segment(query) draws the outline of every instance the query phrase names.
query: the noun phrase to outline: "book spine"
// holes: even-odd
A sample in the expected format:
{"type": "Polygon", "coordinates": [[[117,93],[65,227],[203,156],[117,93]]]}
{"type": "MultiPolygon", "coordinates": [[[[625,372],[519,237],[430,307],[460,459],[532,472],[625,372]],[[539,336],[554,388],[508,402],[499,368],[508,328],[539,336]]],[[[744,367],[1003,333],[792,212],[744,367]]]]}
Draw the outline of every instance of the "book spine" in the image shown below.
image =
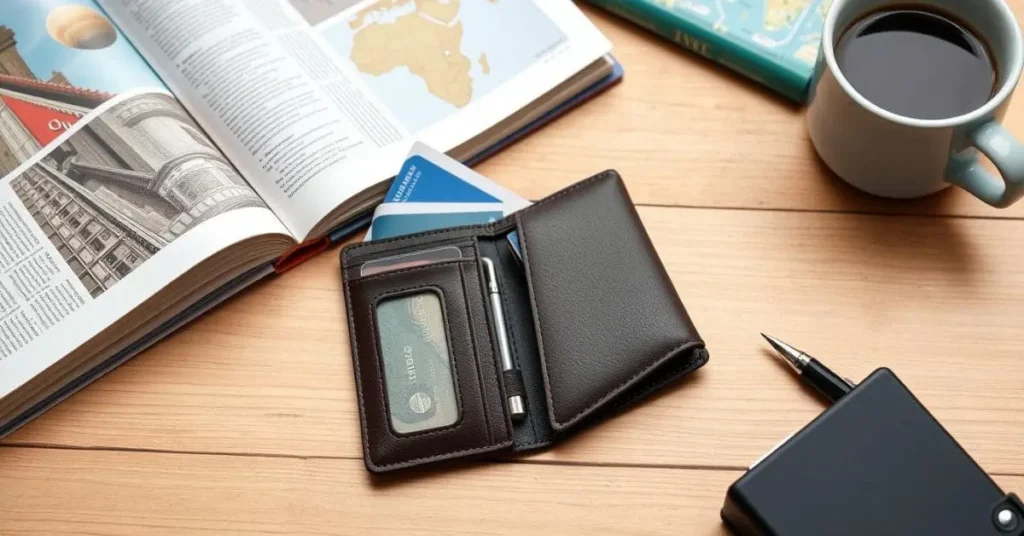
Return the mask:
{"type": "Polygon", "coordinates": [[[798,103],[806,102],[808,86],[807,77],[788,68],[760,50],[731,40],[726,36],[703,26],[667,8],[661,7],[644,0],[585,0],[591,3],[649,30],[671,41],[681,47],[722,65],[769,88],[798,103]]]}

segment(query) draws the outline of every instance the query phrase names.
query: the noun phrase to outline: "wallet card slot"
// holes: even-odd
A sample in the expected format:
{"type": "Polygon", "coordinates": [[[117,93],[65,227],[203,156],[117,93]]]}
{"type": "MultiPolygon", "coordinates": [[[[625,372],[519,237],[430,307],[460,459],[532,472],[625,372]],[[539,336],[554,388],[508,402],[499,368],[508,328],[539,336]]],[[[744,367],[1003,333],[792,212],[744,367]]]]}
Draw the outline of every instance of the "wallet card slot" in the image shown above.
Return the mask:
{"type": "MultiPolygon", "coordinates": [[[[485,453],[507,447],[511,444],[509,425],[503,408],[497,370],[490,345],[481,345],[480,325],[486,326],[480,272],[475,258],[411,267],[346,281],[345,289],[350,317],[350,329],[366,464],[371,471],[382,472],[430,462],[485,453]],[[436,296],[442,316],[458,410],[457,419],[436,418],[437,428],[414,420],[396,428],[394,419],[409,416],[408,412],[421,413],[431,408],[431,392],[414,391],[408,407],[395,408],[406,400],[388,387],[400,385],[403,379],[385,365],[385,360],[401,362],[405,355],[384,355],[385,350],[414,345],[384,339],[396,337],[393,324],[402,316],[393,307],[412,296],[436,296]]],[[[414,362],[415,369],[416,381],[422,381],[422,364],[414,362]]]]}
{"type": "Polygon", "coordinates": [[[457,256],[437,257],[447,260],[471,260],[476,258],[476,251],[473,240],[462,238],[448,240],[444,240],[428,246],[418,245],[408,245],[390,248],[384,253],[379,252],[372,254],[361,253],[352,255],[344,259],[343,263],[344,277],[348,280],[357,280],[364,277],[364,267],[369,263],[381,263],[389,259],[398,264],[404,258],[416,258],[420,253],[434,251],[434,252],[457,251],[457,256]]]}
{"type": "Polygon", "coordinates": [[[516,215],[550,421],[555,431],[565,430],[600,410],[630,402],[651,391],[650,385],[662,385],[703,365],[707,358],[704,346],[660,261],[617,172],[609,171],[577,184],[516,215]]]}

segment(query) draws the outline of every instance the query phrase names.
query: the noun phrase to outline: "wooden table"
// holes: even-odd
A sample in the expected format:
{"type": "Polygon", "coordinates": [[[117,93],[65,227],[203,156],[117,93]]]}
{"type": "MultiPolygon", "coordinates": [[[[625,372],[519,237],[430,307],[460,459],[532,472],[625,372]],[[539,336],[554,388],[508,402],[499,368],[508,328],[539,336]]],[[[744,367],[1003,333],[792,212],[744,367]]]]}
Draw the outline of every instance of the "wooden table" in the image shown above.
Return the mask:
{"type": "MultiPolygon", "coordinates": [[[[979,462],[1007,489],[1024,490],[1024,204],[999,212],[956,190],[915,202],[889,202],[862,195],[830,175],[816,159],[807,138],[801,110],[708,63],[678,51],[618,20],[588,9],[588,13],[613,41],[627,72],[625,83],[483,165],[479,171],[534,200],[581,178],[613,166],[623,174],[650,234],[712,354],[708,367],[647,403],[538,456],[372,480],[363,466],[336,250],[240,296],[85,390],[3,442],[0,451],[0,533],[386,533],[405,534],[532,533],[725,535],[718,512],[727,487],[749,463],[823,409],[766,349],[758,331],[773,333],[826,359],[837,370],[858,379],[881,365],[895,369],[979,462]]],[[[1010,111],[1009,128],[1024,136],[1024,105],[1010,111]]],[[[1016,12],[1024,14],[1024,0],[1012,0],[1016,12]]]]}

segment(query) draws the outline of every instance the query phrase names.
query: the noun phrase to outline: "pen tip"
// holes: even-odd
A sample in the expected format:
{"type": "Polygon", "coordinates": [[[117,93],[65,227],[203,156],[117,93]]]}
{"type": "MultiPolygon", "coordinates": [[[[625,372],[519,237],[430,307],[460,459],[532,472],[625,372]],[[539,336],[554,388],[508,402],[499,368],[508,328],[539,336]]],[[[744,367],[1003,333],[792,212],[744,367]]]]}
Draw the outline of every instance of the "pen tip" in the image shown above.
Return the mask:
{"type": "Polygon", "coordinates": [[[800,351],[786,343],[774,337],[761,333],[762,337],[775,349],[778,354],[799,369],[803,367],[806,363],[807,357],[800,351]]]}
{"type": "Polygon", "coordinates": [[[787,345],[780,340],[774,337],[768,335],[762,332],[761,334],[764,339],[776,350],[780,352],[785,352],[784,347],[787,345]]]}

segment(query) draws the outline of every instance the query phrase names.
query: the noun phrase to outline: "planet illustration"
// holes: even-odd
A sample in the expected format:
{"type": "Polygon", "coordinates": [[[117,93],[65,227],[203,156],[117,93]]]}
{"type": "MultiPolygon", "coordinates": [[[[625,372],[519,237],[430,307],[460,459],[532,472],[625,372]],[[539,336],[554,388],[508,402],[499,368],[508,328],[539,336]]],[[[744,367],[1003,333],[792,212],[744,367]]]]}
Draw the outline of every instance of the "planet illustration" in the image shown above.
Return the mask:
{"type": "Polygon", "coordinates": [[[49,34],[55,41],[67,47],[86,50],[93,50],[105,48],[111,45],[116,41],[117,35],[112,23],[105,17],[96,11],[86,6],[69,4],[56,7],[49,12],[46,21],[46,27],[49,34]]]}

